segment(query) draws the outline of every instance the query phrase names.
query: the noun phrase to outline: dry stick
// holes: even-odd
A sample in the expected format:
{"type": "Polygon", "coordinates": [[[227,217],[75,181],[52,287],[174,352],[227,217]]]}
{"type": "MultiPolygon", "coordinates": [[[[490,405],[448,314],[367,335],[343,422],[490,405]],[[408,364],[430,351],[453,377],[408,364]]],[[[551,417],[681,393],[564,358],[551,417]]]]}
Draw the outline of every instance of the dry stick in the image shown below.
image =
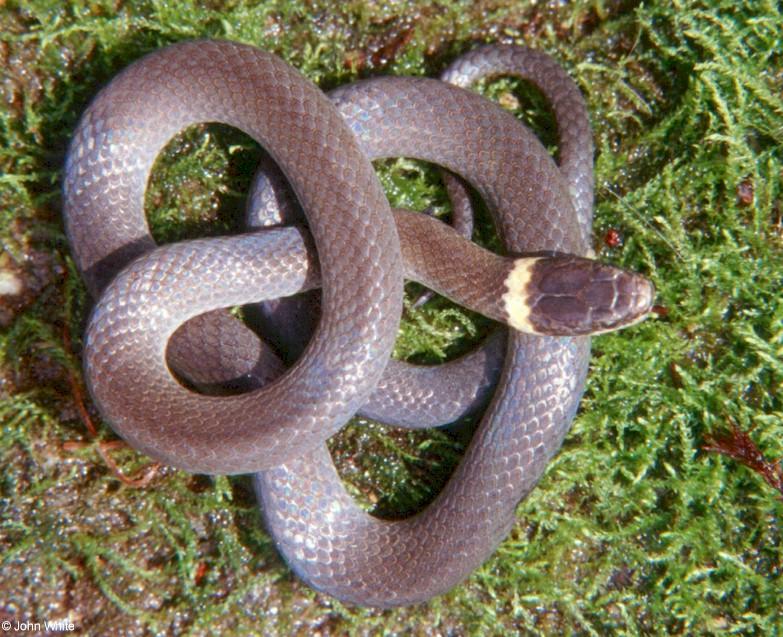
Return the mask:
{"type": "Polygon", "coordinates": [[[781,464],[782,458],[774,462],[768,461],[750,436],[748,431],[743,430],[733,419],[727,418],[732,428],[727,432],[716,436],[710,435],[705,436],[706,445],[701,448],[705,450],[723,454],[743,464],[762,476],[769,485],[778,490],[783,498],[783,468],[781,464]]]}
{"type": "MultiPolygon", "coordinates": [[[[134,488],[142,488],[147,486],[155,476],[160,466],[158,463],[151,463],[141,468],[133,475],[129,476],[124,473],[110,456],[108,452],[115,449],[122,449],[127,447],[126,443],[120,440],[108,441],[98,440],[94,443],[99,454],[106,465],[119,480],[128,486],[134,488]]],[[[92,438],[97,437],[98,431],[87,409],[83,389],[69,365],[68,370],[68,378],[73,399],[81,420],[92,438]]],[[[66,353],[69,357],[73,355],[69,329],[67,321],[63,327],[62,336],[66,353]]],[[[73,451],[86,447],[86,443],[67,441],[61,447],[66,451],[73,451]]]]}

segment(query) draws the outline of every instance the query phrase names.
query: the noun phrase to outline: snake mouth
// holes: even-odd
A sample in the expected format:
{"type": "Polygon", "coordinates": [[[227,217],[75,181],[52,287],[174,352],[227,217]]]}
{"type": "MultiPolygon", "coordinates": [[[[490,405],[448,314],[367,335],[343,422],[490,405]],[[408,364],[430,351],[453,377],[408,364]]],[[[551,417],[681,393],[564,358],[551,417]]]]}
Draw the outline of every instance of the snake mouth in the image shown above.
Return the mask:
{"type": "Polygon", "coordinates": [[[645,319],[650,313],[655,298],[655,289],[652,283],[642,275],[586,258],[563,254],[556,254],[551,256],[519,258],[515,260],[506,280],[507,291],[503,298],[510,325],[518,330],[541,335],[562,336],[601,334],[633,325],[645,319]]]}

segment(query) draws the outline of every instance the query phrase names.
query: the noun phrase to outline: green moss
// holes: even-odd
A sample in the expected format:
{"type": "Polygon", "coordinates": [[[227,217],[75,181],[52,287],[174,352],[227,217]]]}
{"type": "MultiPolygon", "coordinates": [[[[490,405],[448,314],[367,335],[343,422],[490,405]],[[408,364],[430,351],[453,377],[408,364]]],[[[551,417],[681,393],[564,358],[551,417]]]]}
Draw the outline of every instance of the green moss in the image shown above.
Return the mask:
{"type": "MultiPolygon", "coordinates": [[[[783,584],[783,503],[762,478],[731,460],[704,452],[705,436],[735,421],[746,428],[769,460],[783,456],[783,338],[781,197],[783,117],[783,19],[777,2],[585,2],[521,5],[515,2],[367,3],[298,2],[5,2],[0,9],[0,233],[4,250],[0,266],[24,282],[21,296],[0,299],[1,399],[0,610],[17,619],[40,621],[69,616],[88,634],[429,634],[776,634],[783,631],[779,597],[783,584]],[[325,88],[375,73],[434,75],[459,53],[482,41],[517,41],[548,50],[570,70],[587,96],[596,137],[596,246],[606,259],[650,274],[668,314],[627,331],[596,338],[587,391],[572,431],[539,487],[519,507],[519,523],[491,560],[458,589],[421,607],[383,612],[349,608],[309,590],[288,571],[261,527],[247,479],[207,480],[164,468],[145,490],[128,489],[108,469],[77,416],[70,375],[79,382],[78,347],[88,301],[70,260],[60,218],[59,179],[70,132],[96,90],[129,62],[170,42],[197,37],[222,37],[253,43],[278,53],[325,88]],[[622,247],[608,248],[600,240],[611,227],[623,235],[622,247]]],[[[196,126],[173,142],[158,162],[147,204],[156,237],[166,240],[236,229],[257,147],[234,130],[196,126]]],[[[399,515],[428,501],[456,460],[461,442],[445,434],[401,433],[374,426],[352,426],[332,447],[356,495],[385,515],[399,515]]],[[[487,324],[437,301],[420,309],[407,308],[396,355],[434,361],[454,354],[485,332],[487,324]]],[[[432,170],[407,160],[378,164],[392,203],[446,215],[449,207],[432,170]]],[[[518,96],[521,114],[540,126],[536,100],[511,81],[485,87],[492,97],[518,96]]],[[[128,475],[146,467],[145,457],[126,449],[111,455],[128,475]]],[[[101,424],[100,441],[113,435],[101,424]]]]}

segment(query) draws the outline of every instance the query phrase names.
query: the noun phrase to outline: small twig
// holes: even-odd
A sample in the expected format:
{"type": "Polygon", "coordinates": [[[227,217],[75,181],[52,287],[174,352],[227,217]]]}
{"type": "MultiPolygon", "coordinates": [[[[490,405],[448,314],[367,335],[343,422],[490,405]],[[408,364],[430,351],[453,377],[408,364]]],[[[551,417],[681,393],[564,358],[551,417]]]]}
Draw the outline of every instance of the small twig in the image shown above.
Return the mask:
{"type": "MultiPolygon", "coordinates": [[[[70,367],[68,369],[68,378],[71,391],[80,418],[90,434],[94,437],[97,436],[97,430],[85,406],[84,394],[81,385],[70,367]]],[[[72,349],[70,336],[70,332],[67,320],[62,331],[62,335],[64,347],[68,355],[72,355],[72,349]]]]}
{"type": "Polygon", "coordinates": [[[709,435],[705,436],[706,445],[702,446],[703,450],[723,454],[743,464],[762,476],[769,485],[778,490],[783,498],[783,467],[781,467],[781,458],[772,463],[766,459],[747,431],[743,430],[734,420],[730,419],[731,429],[727,432],[715,436],[709,435]]]}
{"type": "Polygon", "coordinates": [[[109,455],[104,446],[106,443],[102,442],[98,442],[97,448],[98,452],[103,459],[105,463],[119,480],[130,487],[137,488],[144,488],[150,483],[157,473],[160,466],[158,463],[150,463],[141,468],[134,474],[130,476],[126,475],[109,455]]]}
{"type": "MultiPolygon", "coordinates": [[[[126,475],[109,455],[110,451],[127,448],[126,443],[120,440],[108,441],[97,440],[94,445],[106,465],[119,480],[130,487],[137,488],[146,487],[156,475],[160,465],[156,463],[150,463],[131,476],[126,475]]],[[[83,389],[74,372],[69,367],[68,372],[68,379],[75,405],[81,419],[91,437],[96,438],[98,435],[98,431],[87,409],[83,389]]],[[[64,346],[68,354],[72,356],[70,333],[67,322],[63,328],[62,335],[64,346]]],[[[65,451],[73,451],[83,448],[88,444],[72,441],[66,441],[62,447],[65,451]]]]}

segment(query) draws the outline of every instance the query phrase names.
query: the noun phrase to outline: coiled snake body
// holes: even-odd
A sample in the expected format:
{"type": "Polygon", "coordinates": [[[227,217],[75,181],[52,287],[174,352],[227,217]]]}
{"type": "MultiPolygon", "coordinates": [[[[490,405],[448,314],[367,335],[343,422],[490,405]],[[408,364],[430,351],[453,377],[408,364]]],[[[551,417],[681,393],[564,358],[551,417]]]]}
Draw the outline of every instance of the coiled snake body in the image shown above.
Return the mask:
{"type": "Polygon", "coordinates": [[[64,184],[66,227],[76,261],[96,301],[85,340],[85,371],[90,390],[104,417],[133,446],[162,461],[196,473],[256,473],[255,483],[268,528],[292,569],[314,587],[349,602],[383,608],[419,602],[452,588],[487,558],[513,525],[515,505],[532,489],[563,439],[577,408],[587,369],[589,342],[586,336],[542,336],[598,332],[636,321],[648,312],[653,288],[642,278],[579,258],[548,253],[586,254],[591,229],[592,147],[584,100],[563,71],[547,56],[513,47],[487,47],[463,57],[450,68],[445,79],[466,85],[482,74],[515,72],[537,84],[552,103],[559,125],[559,168],[532,133],[507,112],[469,91],[438,80],[399,78],[368,80],[333,92],[330,99],[278,58],[255,48],[227,42],[201,41],[170,46],[131,65],[100,93],[83,116],[69,151],[64,184]],[[223,121],[248,133],[266,149],[290,185],[307,219],[307,227],[278,225],[285,211],[258,212],[271,197],[263,176],[251,198],[250,226],[277,226],[236,236],[154,246],[143,211],[144,191],[153,160],[168,140],[190,124],[223,121]],[[378,520],[360,509],[346,493],[323,442],[358,411],[404,426],[438,426],[473,410],[496,382],[498,386],[467,452],[446,487],[424,511],[403,521],[378,520]],[[508,253],[542,253],[528,260],[494,256],[464,241],[440,221],[390,209],[369,160],[397,156],[414,157],[439,164],[470,182],[487,203],[508,253]],[[468,306],[525,331],[495,336],[473,354],[440,367],[422,368],[389,361],[401,309],[403,272],[468,306]],[[221,308],[273,299],[320,286],[322,317],[302,354],[287,371],[255,334],[221,308]],[[236,395],[216,395],[192,390],[239,381],[250,390],[236,395]]]}

